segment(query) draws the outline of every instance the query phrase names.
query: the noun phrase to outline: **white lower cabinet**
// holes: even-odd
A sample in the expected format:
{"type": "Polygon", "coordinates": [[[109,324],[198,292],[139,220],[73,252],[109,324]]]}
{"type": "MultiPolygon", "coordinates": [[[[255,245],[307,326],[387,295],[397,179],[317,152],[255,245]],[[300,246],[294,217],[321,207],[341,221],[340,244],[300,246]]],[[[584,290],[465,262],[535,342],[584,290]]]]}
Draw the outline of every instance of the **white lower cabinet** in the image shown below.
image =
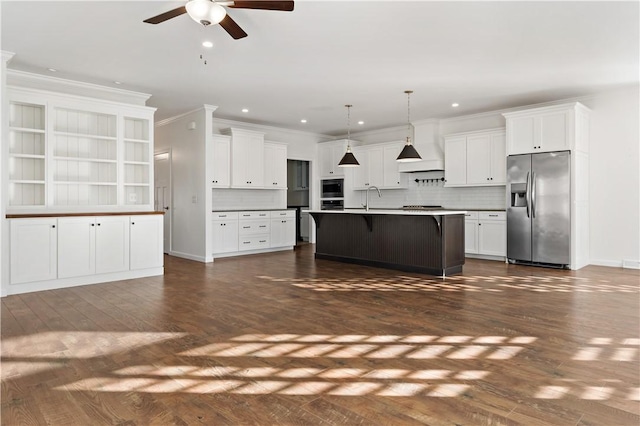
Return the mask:
{"type": "Polygon", "coordinates": [[[466,213],[465,222],[465,254],[472,254],[501,257],[506,257],[506,213],[503,211],[470,211],[466,213]]]}
{"type": "Polygon", "coordinates": [[[53,280],[57,278],[57,218],[43,218],[41,219],[29,219],[11,220],[10,233],[10,284],[18,284],[37,281],[53,280]]]}
{"type": "Polygon", "coordinates": [[[270,247],[276,247],[293,246],[296,242],[296,234],[295,211],[291,210],[287,210],[285,211],[277,211],[271,212],[271,232],[270,247]]]}
{"type": "Polygon", "coordinates": [[[163,215],[145,215],[141,216],[130,216],[130,269],[134,270],[139,269],[155,268],[163,266],[164,255],[163,250],[163,215]]]}
{"type": "Polygon", "coordinates": [[[79,285],[163,274],[163,216],[158,214],[128,216],[124,215],[56,217],[37,219],[19,218],[11,219],[10,232],[10,294],[14,294],[79,285]]]}
{"type": "Polygon", "coordinates": [[[296,235],[295,210],[278,210],[274,211],[250,211],[228,212],[214,212],[213,219],[213,257],[224,257],[289,248],[294,247],[296,235]]]}
{"type": "Polygon", "coordinates": [[[238,240],[239,236],[238,231],[238,212],[222,212],[220,213],[215,213],[213,223],[213,253],[216,254],[232,252],[238,251],[238,240]]]}

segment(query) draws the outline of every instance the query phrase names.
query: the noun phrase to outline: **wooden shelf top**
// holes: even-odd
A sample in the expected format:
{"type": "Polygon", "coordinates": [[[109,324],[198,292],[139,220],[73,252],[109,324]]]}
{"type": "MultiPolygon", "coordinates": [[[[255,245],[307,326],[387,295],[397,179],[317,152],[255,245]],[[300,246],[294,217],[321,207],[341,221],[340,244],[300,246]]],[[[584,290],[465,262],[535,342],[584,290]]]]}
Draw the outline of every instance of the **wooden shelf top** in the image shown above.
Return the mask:
{"type": "Polygon", "coordinates": [[[164,211],[121,211],[112,211],[108,212],[88,212],[68,213],[61,212],[39,213],[11,214],[6,214],[6,219],[36,218],[55,217],[70,217],[93,216],[118,216],[123,215],[127,216],[140,215],[163,215],[164,211]]]}

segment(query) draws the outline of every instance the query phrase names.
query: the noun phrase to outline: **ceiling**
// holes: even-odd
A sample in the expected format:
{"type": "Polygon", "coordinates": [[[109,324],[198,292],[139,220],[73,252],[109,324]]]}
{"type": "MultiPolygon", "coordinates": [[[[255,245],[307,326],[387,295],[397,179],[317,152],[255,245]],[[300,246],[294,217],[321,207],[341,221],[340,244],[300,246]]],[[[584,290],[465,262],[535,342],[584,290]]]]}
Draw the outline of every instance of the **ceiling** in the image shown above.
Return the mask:
{"type": "Polygon", "coordinates": [[[351,132],[403,125],[407,120],[407,89],[411,89],[411,119],[443,118],[586,95],[639,82],[639,2],[560,2],[296,1],[294,12],[230,9],[229,13],[249,36],[235,41],[218,25],[204,28],[184,15],[155,26],[141,21],[185,4],[181,1],[1,1],[2,50],[16,53],[8,68],[150,93],[149,105],[157,107],[156,121],[209,104],[218,106],[217,117],[338,136],[347,132],[346,104],[351,104],[351,132]],[[201,44],[205,39],[214,43],[214,48],[206,49],[201,44]]]}

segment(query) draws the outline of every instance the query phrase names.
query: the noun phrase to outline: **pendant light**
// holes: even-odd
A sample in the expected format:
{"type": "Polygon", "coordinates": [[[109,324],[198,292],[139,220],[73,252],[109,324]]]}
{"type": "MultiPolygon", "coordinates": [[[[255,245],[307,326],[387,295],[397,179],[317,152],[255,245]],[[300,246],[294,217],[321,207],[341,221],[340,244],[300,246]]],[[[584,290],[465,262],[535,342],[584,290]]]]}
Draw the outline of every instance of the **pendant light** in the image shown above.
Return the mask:
{"type": "Polygon", "coordinates": [[[340,167],[357,167],[360,165],[354,155],[351,151],[350,142],[350,109],[353,105],[345,105],[348,111],[348,116],[347,125],[348,129],[347,142],[347,148],[346,152],[340,161],[338,165],[340,167]]]}
{"type": "Polygon", "coordinates": [[[414,91],[408,90],[403,93],[407,93],[408,104],[408,118],[407,122],[408,126],[406,141],[406,144],[397,158],[397,162],[413,162],[420,161],[421,157],[411,142],[411,133],[410,110],[410,95],[414,91]]]}

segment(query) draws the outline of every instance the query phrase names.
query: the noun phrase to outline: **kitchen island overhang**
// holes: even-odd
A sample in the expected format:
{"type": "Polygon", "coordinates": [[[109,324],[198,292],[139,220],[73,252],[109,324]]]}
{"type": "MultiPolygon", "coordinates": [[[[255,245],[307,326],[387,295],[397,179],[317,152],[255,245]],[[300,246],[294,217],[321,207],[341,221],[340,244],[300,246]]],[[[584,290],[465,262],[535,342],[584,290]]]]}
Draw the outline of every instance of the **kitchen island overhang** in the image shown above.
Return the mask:
{"type": "Polygon", "coordinates": [[[461,273],[465,260],[464,239],[465,211],[447,210],[419,211],[391,210],[372,210],[348,209],[343,211],[329,210],[308,210],[316,225],[316,241],[315,254],[316,258],[441,276],[461,273]]]}

